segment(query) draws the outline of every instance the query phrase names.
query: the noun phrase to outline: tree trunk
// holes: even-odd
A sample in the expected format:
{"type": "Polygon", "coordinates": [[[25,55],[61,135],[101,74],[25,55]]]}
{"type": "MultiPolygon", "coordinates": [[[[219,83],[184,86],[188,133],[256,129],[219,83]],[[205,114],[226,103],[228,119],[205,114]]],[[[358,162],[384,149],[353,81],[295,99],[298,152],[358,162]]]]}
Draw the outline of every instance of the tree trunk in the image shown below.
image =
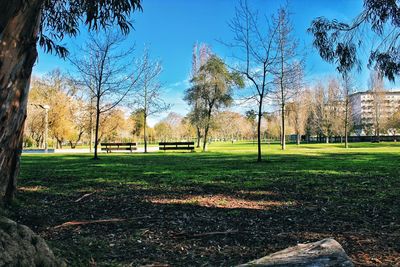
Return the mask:
{"type": "Polygon", "coordinates": [[[1,197],[0,202],[6,203],[10,203],[13,199],[16,188],[16,181],[19,171],[20,158],[22,147],[24,122],[25,122],[30,79],[33,65],[37,57],[36,44],[37,34],[40,18],[40,9],[42,0],[32,0],[23,4],[19,1],[0,0],[1,13],[0,20],[0,123],[0,191],[1,197]]]}
{"type": "Polygon", "coordinates": [[[207,141],[209,129],[211,121],[211,117],[212,107],[211,105],[208,110],[207,119],[207,123],[205,127],[203,143],[203,152],[205,152],[207,148],[207,141]]]}
{"type": "Polygon", "coordinates": [[[203,152],[205,152],[207,148],[206,146],[207,144],[208,133],[209,129],[208,124],[205,128],[204,134],[203,145],[203,152]]]}
{"type": "Polygon", "coordinates": [[[58,148],[61,149],[62,149],[62,141],[57,139],[58,148]]]}
{"type": "Polygon", "coordinates": [[[93,102],[93,97],[91,97],[90,108],[89,116],[90,114],[89,123],[90,127],[89,131],[89,152],[92,153],[93,141],[93,102]]]}
{"type": "Polygon", "coordinates": [[[100,114],[99,106],[100,102],[100,100],[101,99],[97,98],[97,104],[96,117],[95,134],[94,152],[94,158],[92,159],[98,160],[98,150],[99,132],[100,114]]]}
{"type": "Polygon", "coordinates": [[[147,121],[147,117],[145,113],[144,116],[144,129],[143,127],[144,133],[144,153],[147,153],[147,126],[146,128],[147,121]]]}
{"type": "Polygon", "coordinates": [[[201,136],[200,127],[196,126],[197,134],[197,148],[200,148],[200,142],[201,136]]]}
{"type": "MultiPolygon", "coordinates": [[[[281,130],[282,128],[281,135],[281,149],[284,150],[286,149],[286,145],[285,132],[285,104],[283,103],[281,107],[281,113],[282,111],[281,118],[281,125],[282,123],[281,130]]],[[[283,99],[282,100],[283,102],[283,99]]]]}
{"type": "Polygon", "coordinates": [[[297,145],[300,145],[301,141],[301,136],[298,132],[296,136],[297,138],[297,145]]]}
{"type": "Polygon", "coordinates": [[[261,162],[262,161],[261,152],[261,129],[262,111],[262,101],[263,101],[262,97],[260,97],[260,101],[258,113],[257,130],[257,146],[258,150],[257,155],[257,162],[261,162]]]}

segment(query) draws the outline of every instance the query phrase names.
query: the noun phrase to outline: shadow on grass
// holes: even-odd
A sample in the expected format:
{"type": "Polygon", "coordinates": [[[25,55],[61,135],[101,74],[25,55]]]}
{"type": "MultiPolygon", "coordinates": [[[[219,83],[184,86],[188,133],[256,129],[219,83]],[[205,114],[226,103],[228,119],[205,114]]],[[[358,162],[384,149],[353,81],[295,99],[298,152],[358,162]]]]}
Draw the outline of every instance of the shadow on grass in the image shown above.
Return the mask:
{"type": "Polygon", "coordinates": [[[23,156],[19,195],[19,207],[12,213],[15,219],[32,227],[48,240],[60,255],[68,260],[71,265],[87,265],[91,258],[101,264],[131,264],[166,263],[173,266],[232,265],[247,261],[301,242],[308,242],[332,236],[338,240],[353,259],[364,264],[374,264],[374,258],[388,265],[393,263],[400,257],[399,226],[399,153],[376,153],[321,153],[308,156],[296,154],[275,154],[268,157],[268,161],[258,164],[254,162],[254,155],[215,153],[161,153],[145,155],[108,155],[95,162],[86,155],[67,156],[51,155],[23,156]],[[129,220],[119,223],[90,225],[79,227],[56,229],[52,227],[71,220],[92,220],[106,218],[123,218],[129,220]],[[213,235],[194,238],[195,233],[222,232],[233,229],[239,232],[223,235],[213,235]],[[95,193],[79,202],[74,201],[84,194],[95,193]]]}

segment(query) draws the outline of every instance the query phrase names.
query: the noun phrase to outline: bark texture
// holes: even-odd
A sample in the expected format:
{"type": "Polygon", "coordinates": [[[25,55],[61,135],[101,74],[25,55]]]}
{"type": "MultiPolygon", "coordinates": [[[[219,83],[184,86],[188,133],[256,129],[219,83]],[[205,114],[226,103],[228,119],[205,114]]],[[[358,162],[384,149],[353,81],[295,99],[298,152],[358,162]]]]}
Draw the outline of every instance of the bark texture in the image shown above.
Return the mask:
{"type": "Polygon", "coordinates": [[[43,0],[18,1],[0,0],[0,9],[2,14],[0,20],[0,187],[1,201],[6,203],[12,201],[16,188],[16,179],[18,175],[22,146],[23,128],[26,115],[30,78],[33,65],[37,57],[36,45],[37,37],[37,32],[39,27],[41,6],[43,0]]]}
{"type": "Polygon", "coordinates": [[[6,266],[25,267],[23,266],[59,267],[66,266],[63,261],[56,259],[53,253],[42,238],[34,233],[27,227],[4,217],[0,217],[0,239],[1,243],[0,248],[0,266],[6,266]]]}
{"type": "Polygon", "coordinates": [[[240,265],[237,267],[263,266],[267,267],[267,266],[305,267],[352,267],[354,266],[350,259],[345,252],[340,244],[334,239],[329,238],[317,242],[305,244],[300,244],[272,254],[257,260],[252,261],[248,263],[240,265]]]}

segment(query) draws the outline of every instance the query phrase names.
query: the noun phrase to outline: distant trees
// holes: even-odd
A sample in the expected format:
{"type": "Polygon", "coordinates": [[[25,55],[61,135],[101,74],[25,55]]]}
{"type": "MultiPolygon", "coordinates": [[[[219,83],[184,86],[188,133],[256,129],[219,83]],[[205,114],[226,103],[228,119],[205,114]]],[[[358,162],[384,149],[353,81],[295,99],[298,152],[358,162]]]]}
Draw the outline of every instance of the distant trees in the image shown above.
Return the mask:
{"type": "MultiPolygon", "coordinates": [[[[388,120],[386,125],[389,132],[394,136],[400,132],[400,110],[396,112],[388,119],[388,120]]],[[[395,138],[394,141],[397,141],[395,138]]]]}
{"type": "Polygon", "coordinates": [[[99,140],[106,140],[110,142],[114,141],[120,141],[126,138],[130,137],[128,126],[128,120],[125,119],[125,115],[123,111],[117,108],[104,114],[101,118],[99,128],[99,137],[98,135],[99,140]]]}
{"type": "Polygon", "coordinates": [[[185,98],[191,105],[196,105],[197,101],[201,103],[200,110],[200,114],[202,114],[202,121],[204,122],[203,137],[203,151],[206,151],[207,140],[212,121],[213,113],[221,108],[230,106],[233,100],[232,96],[234,87],[243,87],[244,83],[240,75],[236,72],[230,72],[224,63],[219,57],[212,55],[205,64],[200,67],[198,75],[192,80],[193,86],[186,91],[185,98]]]}
{"type": "Polygon", "coordinates": [[[327,92],[322,83],[318,83],[314,88],[313,109],[313,113],[314,125],[316,126],[316,130],[318,134],[325,137],[328,144],[329,142],[329,137],[331,128],[331,124],[332,120],[331,119],[332,115],[328,108],[328,99],[327,92]]]}
{"type": "Polygon", "coordinates": [[[26,126],[27,132],[36,141],[36,145],[41,146],[41,143],[45,143],[44,136],[45,123],[44,120],[43,110],[40,106],[48,105],[50,107],[48,113],[48,124],[51,136],[56,139],[57,147],[61,147],[64,142],[69,141],[72,147],[76,140],[82,136],[84,130],[85,118],[82,118],[84,112],[78,108],[81,103],[76,93],[76,88],[72,80],[64,75],[58,70],[54,70],[46,75],[42,78],[34,78],[32,82],[28,105],[28,118],[26,126]]]}
{"type": "Polygon", "coordinates": [[[215,127],[213,130],[213,136],[221,140],[229,141],[234,142],[235,140],[252,137],[253,132],[252,128],[252,124],[247,118],[240,114],[236,112],[228,111],[222,111],[215,115],[215,127]]]}
{"type": "Polygon", "coordinates": [[[287,107],[289,123],[293,128],[296,135],[296,142],[299,146],[301,142],[301,136],[306,134],[306,121],[307,121],[311,106],[311,94],[310,90],[303,90],[298,92],[296,97],[287,103],[287,107]]]}

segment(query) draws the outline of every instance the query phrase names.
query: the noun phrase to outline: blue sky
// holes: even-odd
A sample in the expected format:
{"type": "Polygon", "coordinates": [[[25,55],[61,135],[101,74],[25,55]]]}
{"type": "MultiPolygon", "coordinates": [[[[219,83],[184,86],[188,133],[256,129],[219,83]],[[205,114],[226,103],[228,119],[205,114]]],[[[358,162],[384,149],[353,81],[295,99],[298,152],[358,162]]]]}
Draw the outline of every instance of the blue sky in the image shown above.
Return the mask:
{"type": "MultiPolygon", "coordinates": [[[[144,45],[149,47],[152,57],[161,60],[164,70],[160,79],[165,86],[164,94],[166,101],[173,104],[172,111],[185,115],[189,110],[182,99],[184,90],[188,87],[188,77],[190,72],[192,47],[195,42],[201,42],[208,43],[217,54],[223,58],[228,58],[232,52],[217,41],[220,40],[229,41],[233,39],[227,23],[232,19],[237,0],[143,0],[143,12],[133,14],[135,29],[129,34],[127,42],[136,44],[136,52],[139,57],[144,45]]],[[[336,75],[334,66],[323,62],[311,45],[311,36],[305,32],[313,19],[321,15],[331,19],[335,18],[342,21],[349,22],[362,8],[362,0],[337,0],[333,1],[325,0],[292,0],[288,2],[296,36],[304,46],[307,55],[306,68],[307,81],[311,83],[317,79],[322,79],[328,75],[336,75]]],[[[51,55],[43,53],[39,48],[39,59],[33,70],[34,74],[41,75],[55,68],[63,70],[74,71],[68,62],[51,55]]],[[[264,0],[248,0],[250,5],[258,10],[260,14],[264,14],[268,16],[276,11],[279,6],[284,4],[288,1],[264,0]]],[[[83,27],[80,36],[71,40],[66,38],[63,43],[68,47],[71,53],[79,53],[77,47],[85,42],[87,36],[86,31],[83,27]]],[[[357,74],[357,83],[360,90],[365,89],[367,85],[368,71],[365,66],[363,71],[357,74]]],[[[152,124],[166,114],[162,114],[158,117],[152,118],[152,124]]]]}

